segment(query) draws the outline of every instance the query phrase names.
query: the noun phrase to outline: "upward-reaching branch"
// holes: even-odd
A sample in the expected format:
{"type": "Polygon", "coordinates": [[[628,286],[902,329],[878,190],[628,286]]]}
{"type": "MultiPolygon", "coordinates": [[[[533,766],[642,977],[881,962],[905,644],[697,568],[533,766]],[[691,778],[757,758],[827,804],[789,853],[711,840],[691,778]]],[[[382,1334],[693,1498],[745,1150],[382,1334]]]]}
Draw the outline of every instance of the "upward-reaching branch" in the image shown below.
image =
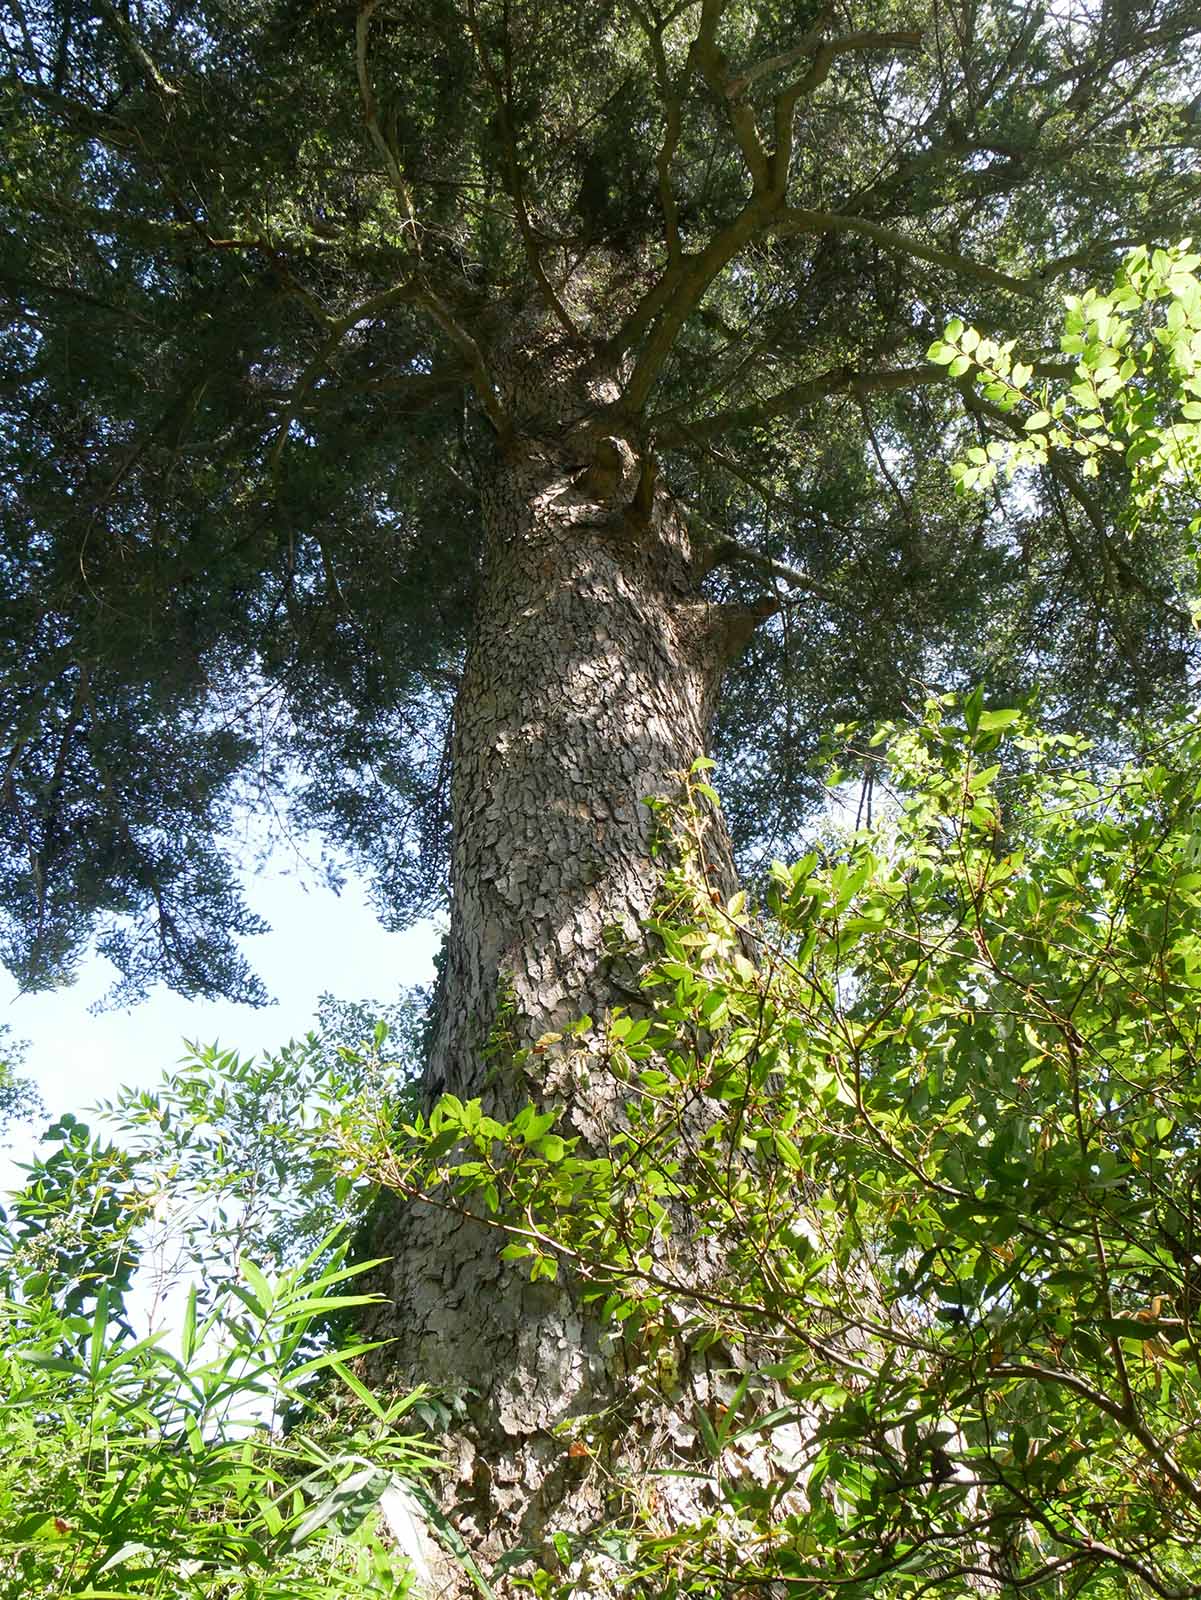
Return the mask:
{"type": "Polygon", "coordinates": [[[380,0],[367,0],[358,14],[356,25],[356,67],[360,97],[369,134],[384,163],[385,168],[403,208],[412,234],[412,249],[420,255],[420,241],[417,219],[411,190],[401,170],[395,154],[384,135],[380,126],[368,68],[367,53],[371,18],[380,0]]]}
{"type": "MultiPolygon", "coordinates": [[[[497,123],[504,155],[508,191],[513,202],[519,232],[530,269],[548,308],[572,340],[578,339],[579,332],[546,274],[526,204],[524,186],[507,91],[496,71],[481,35],[474,0],[467,0],[467,13],[470,32],[481,68],[495,102],[497,123]]],[[[506,8],[506,39],[508,34],[506,8]]]]}
{"type": "Polygon", "coordinates": [[[669,268],[678,268],[681,255],[681,244],[679,230],[679,211],[672,184],[671,173],[672,163],[680,141],[683,125],[683,103],[679,85],[673,84],[663,43],[664,20],[658,18],[653,23],[636,0],[630,0],[632,10],[647,39],[651,51],[656,83],[664,110],[664,130],[656,161],[660,206],[663,213],[669,268]]]}
{"type": "MultiPolygon", "coordinates": [[[[722,229],[698,255],[681,256],[676,269],[669,268],[644,304],[648,307],[663,302],[650,334],[638,357],[625,390],[626,403],[635,411],[643,409],[654,384],[674,346],[681,328],[720,272],[757,236],[770,211],[758,198],[751,199],[726,228],[722,229]]],[[[628,338],[633,318],[621,338],[628,338]]]]}
{"type": "Polygon", "coordinates": [[[880,243],[941,264],[970,267],[975,274],[1021,293],[1017,280],[961,258],[923,246],[867,220],[785,209],[793,146],[793,125],[798,101],[824,81],[837,55],[869,49],[921,48],[921,34],[860,32],[829,41],[819,28],[806,36],[795,49],[729,79],[716,34],[727,0],[704,0],[698,33],[689,50],[689,64],[725,109],[751,183],[751,195],[737,215],[696,255],[686,256],[679,250],[674,207],[666,169],[674,143],[671,120],[660,157],[660,186],[667,186],[668,265],[656,284],[645,296],[613,345],[619,351],[630,349],[649,332],[625,390],[627,405],[641,411],[682,327],[720,273],[749,243],[774,231],[854,231],[867,234],[880,243]],[[815,57],[810,71],[784,89],[774,101],[774,143],[770,154],[764,147],[752,107],[742,97],[747,87],[761,76],[809,53],[815,57]]]}
{"type": "Polygon", "coordinates": [[[755,194],[761,193],[768,187],[770,172],[768,157],[760,139],[752,108],[729,93],[725,59],[716,42],[716,30],[725,6],[725,0],[707,0],[702,9],[701,25],[690,51],[690,59],[694,61],[703,79],[718,100],[725,102],[732,130],[753,183],[755,194]]]}
{"type": "Polygon", "coordinates": [[[166,99],[177,97],[180,91],[165,79],[141,42],[129,21],[110,0],[94,0],[95,7],[105,18],[121,42],[123,47],[155,92],[166,99]]]}
{"type": "Polygon", "coordinates": [[[813,56],[811,68],[776,97],[774,109],[774,146],[771,163],[772,188],[781,198],[785,197],[792,161],[796,107],[801,99],[812,93],[825,81],[838,55],[861,51],[909,49],[921,49],[923,36],[917,31],[893,33],[856,33],[836,39],[821,38],[815,47],[807,46],[803,53],[813,56]]]}

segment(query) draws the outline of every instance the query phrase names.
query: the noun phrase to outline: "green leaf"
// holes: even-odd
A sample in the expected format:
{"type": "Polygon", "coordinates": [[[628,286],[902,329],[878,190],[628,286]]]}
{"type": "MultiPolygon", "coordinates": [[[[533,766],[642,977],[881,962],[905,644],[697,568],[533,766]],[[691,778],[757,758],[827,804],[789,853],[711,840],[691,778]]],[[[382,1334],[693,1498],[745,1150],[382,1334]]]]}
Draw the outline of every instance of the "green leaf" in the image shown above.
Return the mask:
{"type": "Polygon", "coordinates": [[[107,1284],[101,1284],[97,1293],[89,1346],[89,1375],[93,1383],[97,1381],[103,1368],[106,1349],[109,1318],[109,1296],[107,1284]]]}
{"type": "Polygon", "coordinates": [[[314,1535],[336,1521],[345,1525],[348,1517],[352,1526],[357,1526],[377,1504],[388,1483],[388,1478],[378,1467],[367,1465],[340,1481],[306,1511],[293,1526],[289,1541],[292,1548],[297,1549],[311,1541],[314,1535]]]}
{"type": "Polygon", "coordinates": [[[99,1576],[109,1571],[135,1557],[148,1558],[153,1554],[149,1545],[140,1541],[127,1541],[119,1546],[96,1570],[96,1575],[99,1576]]]}
{"type": "Polygon", "coordinates": [[[977,732],[982,733],[999,731],[1013,726],[1021,717],[1021,712],[1016,709],[1000,709],[981,712],[976,727],[977,732]]]}
{"type": "Polygon", "coordinates": [[[197,1343],[197,1292],[194,1284],[189,1287],[181,1332],[181,1356],[185,1365],[191,1362],[196,1351],[197,1343]]]}

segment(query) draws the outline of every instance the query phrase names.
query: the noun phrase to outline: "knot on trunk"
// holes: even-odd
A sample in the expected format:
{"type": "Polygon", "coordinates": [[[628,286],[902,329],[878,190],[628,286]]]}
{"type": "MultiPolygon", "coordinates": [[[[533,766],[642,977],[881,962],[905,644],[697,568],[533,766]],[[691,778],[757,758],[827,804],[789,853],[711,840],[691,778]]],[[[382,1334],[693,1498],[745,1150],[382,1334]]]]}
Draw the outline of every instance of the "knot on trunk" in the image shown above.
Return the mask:
{"type": "Polygon", "coordinates": [[[573,477],[573,485],[590,499],[613,508],[622,508],[636,500],[643,467],[633,448],[627,440],[614,436],[603,436],[593,442],[590,461],[573,477]]]}
{"type": "Polygon", "coordinates": [[[697,660],[719,675],[740,656],[759,626],[780,608],[774,598],[766,597],[750,604],[700,601],[692,602],[680,608],[680,617],[683,631],[697,660]]]}

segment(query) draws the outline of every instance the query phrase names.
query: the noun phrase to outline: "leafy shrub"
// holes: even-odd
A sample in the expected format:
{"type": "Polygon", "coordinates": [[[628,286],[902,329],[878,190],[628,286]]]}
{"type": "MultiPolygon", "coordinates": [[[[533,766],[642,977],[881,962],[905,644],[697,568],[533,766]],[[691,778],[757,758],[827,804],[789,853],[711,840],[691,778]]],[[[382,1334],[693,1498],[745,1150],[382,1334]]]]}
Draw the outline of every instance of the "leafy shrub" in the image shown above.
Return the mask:
{"type": "MultiPolygon", "coordinates": [[[[359,1143],[359,1161],[386,1183],[447,1205],[484,1205],[509,1233],[505,1254],[539,1277],[567,1271],[623,1340],[636,1375],[679,1405],[697,1434],[694,1457],[657,1463],[707,1479],[714,1511],[689,1528],[657,1528],[651,1515],[610,1529],[648,1594],[751,1593],[780,1582],[791,1592],[863,1596],[1019,1592],[1038,1595],[1195,1594],[1201,1583],[1201,1227],[1196,1198],[1201,1131],[1201,831],[1201,721],[1182,722],[1147,760],[1097,782],[1078,739],[1041,733],[1015,710],[988,711],[976,695],[962,705],[936,697],[919,726],[888,730],[874,752],[894,791],[892,815],[827,854],[776,867],[760,914],[711,892],[699,843],[712,790],[695,778],[682,863],[669,874],[641,1011],[612,1018],[603,1056],[580,1041],[580,1069],[609,1074],[626,1100],[624,1122],[596,1152],[557,1126],[554,1108],[529,1106],[508,1123],[450,1097],[406,1127],[408,1145],[359,1143]],[[1003,771],[1005,742],[1021,750],[1024,771],[1003,771]],[[696,1275],[705,1240],[720,1268],[696,1275]],[[716,1388],[697,1377],[724,1367],[716,1388]]],[[[575,1443],[603,1469],[614,1442],[586,1432],[575,1443]]]]}
{"type": "Polygon", "coordinates": [[[420,1431],[438,1409],[420,1389],[384,1405],[358,1380],[353,1365],[371,1347],[337,1331],[376,1296],[354,1290],[373,1262],[347,1264],[342,1237],[361,1197],[328,1171],[305,1131],[315,1110],[396,1075],[380,1057],[388,1032],[382,1026],[366,1054],[317,1036],[257,1063],[201,1050],[154,1093],[124,1094],[109,1115],[125,1142],[112,1144],[69,1115],[52,1126],[24,1187],[0,1215],[0,1593],[42,1596],[193,1596],[200,1600],[270,1600],[404,1594],[422,1554],[416,1531],[422,1478],[437,1456],[420,1431]],[[266,1271],[245,1254],[252,1240],[266,1271]]]}

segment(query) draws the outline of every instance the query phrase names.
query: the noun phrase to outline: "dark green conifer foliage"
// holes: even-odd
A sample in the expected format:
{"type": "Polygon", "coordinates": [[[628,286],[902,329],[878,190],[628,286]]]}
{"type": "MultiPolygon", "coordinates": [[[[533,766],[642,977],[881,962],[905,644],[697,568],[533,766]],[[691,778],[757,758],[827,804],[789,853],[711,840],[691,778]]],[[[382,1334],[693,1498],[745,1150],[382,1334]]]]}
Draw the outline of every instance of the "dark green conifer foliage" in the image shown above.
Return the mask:
{"type": "Polygon", "coordinates": [[[395,925],[433,905],[443,886],[447,718],[473,607],[479,551],[478,488],[504,427],[487,374],[498,338],[535,304],[591,349],[625,356],[623,420],[643,437],[712,550],[714,598],[777,596],[778,608],[729,677],[719,733],[731,818],[747,844],[791,827],[812,797],[805,764],[832,721],[890,713],[919,680],[948,687],[983,675],[1000,695],[1043,684],[1053,712],[1104,731],[1179,694],[1189,663],[1187,554],[1178,529],[1119,530],[1109,511],[1121,478],[1084,488],[1065,468],[1004,505],[955,498],[944,465],[968,439],[1007,427],[933,369],[923,353],[951,314],[1053,361],[1048,293],[1106,277],[1125,246],[1179,235],[1197,203],[1197,143],[1183,111],[1195,86],[1198,16],[1192,0],[1053,8],[1007,0],[865,0],[830,8],[738,0],[656,6],[638,0],[200,0],[2,0],[0,221],[0,726],[2,957],[27,987],[60,982],[93,935],[121,969],[123,999],[160,980],[188,994],[263,998],[235,943],[256,925],[237,893],[233,834],[244,804],[316,829],[371,877],[383,919],[395,925]],[[755,194],[776,198],[748,222],[755,194]]]}

